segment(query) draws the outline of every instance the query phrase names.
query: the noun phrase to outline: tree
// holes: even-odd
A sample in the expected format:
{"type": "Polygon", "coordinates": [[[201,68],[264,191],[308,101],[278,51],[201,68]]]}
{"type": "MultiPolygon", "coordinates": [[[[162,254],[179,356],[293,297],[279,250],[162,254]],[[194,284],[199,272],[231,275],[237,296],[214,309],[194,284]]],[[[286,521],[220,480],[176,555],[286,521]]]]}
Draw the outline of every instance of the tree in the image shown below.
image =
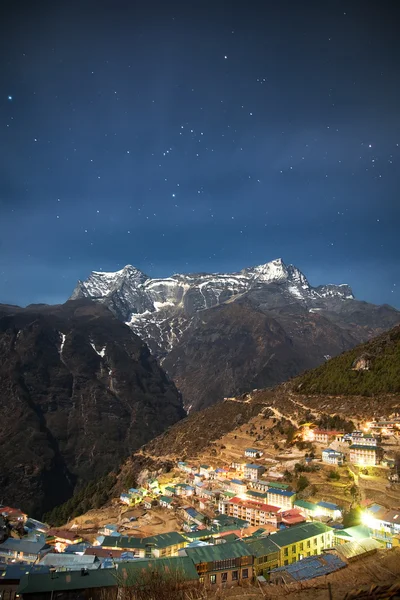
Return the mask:
{"type": "Polygon", "coordinates": [[[310,483],[307,477],[303,475],[298,478],[296,488],[297,492],[301,492],[302,491],[309,486],[310,483]]]}
{"type": "Polygon", "coordinates": [[[345,528],[358,525],[361,523],[362,516],[362,512],[360,507],[358,506],[354,506],[356,507],[352,507],[349,511],[344,512],[343,519],[343,525],[345,528]]]}

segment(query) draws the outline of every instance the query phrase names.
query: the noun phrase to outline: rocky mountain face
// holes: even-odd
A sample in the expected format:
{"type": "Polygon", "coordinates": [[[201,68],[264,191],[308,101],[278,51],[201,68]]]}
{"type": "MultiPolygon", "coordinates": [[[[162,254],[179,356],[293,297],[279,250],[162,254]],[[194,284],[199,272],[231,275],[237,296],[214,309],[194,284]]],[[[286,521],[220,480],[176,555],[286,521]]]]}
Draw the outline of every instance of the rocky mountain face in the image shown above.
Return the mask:
{"type": "Polygon", "coordinates": [[[239,394],[254,388],[274,385],[306,369],[311,368],[400,322],[400,312],[388,306],[377,306],[356,300],[348,284],[312,287],[305,276],[294,265],[285,265],[280,258],[271,262],[230,274],[199,274],[177,275],[162,279],[151,279],[134,267],[128,266],[115,273],[93,272],[85,282],[79,282],[70,298],[92,298],[105,305],[120,319],[128,324],[149,346],[182,392],[186,408],[190,410],[198,410],[231,395],[239,394]]]}
{"type": "Polygon", "coordinates": [[[25,309],[0,304],[0,444],[1,450],[0,473],[0,498],[38,515],[69,498],[76,487],[117,467],[122,459],[184,416],[181,396],[142,341],[104,306],[87,300],[77,300],[58,306],[32,306],[25,309]]]}

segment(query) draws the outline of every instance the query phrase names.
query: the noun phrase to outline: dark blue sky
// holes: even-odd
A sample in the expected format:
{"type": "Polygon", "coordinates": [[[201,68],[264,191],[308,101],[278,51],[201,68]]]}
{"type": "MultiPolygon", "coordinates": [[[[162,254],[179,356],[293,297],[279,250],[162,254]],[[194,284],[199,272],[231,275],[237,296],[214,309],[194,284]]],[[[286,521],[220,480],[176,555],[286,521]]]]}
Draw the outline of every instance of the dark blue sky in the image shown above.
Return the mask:
{"type": "Polygon", "coordinates": [[[63,302],[72,291],[78,278],[86,278],[91,270],[116,270],[130,262],[152,276],[165,276],[175,272],[236,270],[280,257],[302,269],[312,284],[348,282],[359,298],[400,307],[399,183],[400,179],[400,107],[398,11],[394,2],[296,0],[231,2],[103,1],[3,2],[0,18],[0,303],[63,302]]]}

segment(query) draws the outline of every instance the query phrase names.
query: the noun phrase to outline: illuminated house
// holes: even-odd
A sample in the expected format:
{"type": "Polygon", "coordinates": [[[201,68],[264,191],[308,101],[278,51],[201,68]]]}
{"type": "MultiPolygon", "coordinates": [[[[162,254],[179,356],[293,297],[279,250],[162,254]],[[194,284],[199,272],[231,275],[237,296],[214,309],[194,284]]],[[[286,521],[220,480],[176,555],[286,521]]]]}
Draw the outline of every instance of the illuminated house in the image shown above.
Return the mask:
{"type": "Polygon", "coordinates": [[[373,435],[369,434],[365,434],[356,432],[352,434],[352,444],[354,445],[373,446],[377,447],[377,440],[373,435]]]}
{"type": "Polygon", "coordinates": [[[327,448],[322,451],[322,460],[323,462],[328,464],[337,465],[342,463],[344,459],[344,454],[331,448],[327,448]]]}
{"type": "Polygon", "coordinates": [[[241,541],[235,541],[222,544],[189,548],[185,550],[186,554],[190,557],[196,567],[200,583],[204,585],[208,589],[232,586],[246,580],[251,581],[253,576],[253,557],[250,548],[241,541]]]}
{"type": "Polygon", "coordinates": [[[260,479],[265,470],[264,466],[253,464],[246,464],[245,467],[244,471],[244,475],[245,479],[254,480],[260,479]]]}
{"type": "Polygon", "coordinates": [[[245,482],[241,480],[237,479],[232,479],[234,480],[231,480],[229,488],[234,492],[237,494],[245,494],[247,490],[247,486],[245,482]]]}
{"type": "Polygon", "coordinates": [[[352,444],[350,447],[350,462],[354,464],[365,466],[373,466],[379,463],[378,455],[378,449],[376,446],[368,445],[362,445],[352,444]]]}
{"type": "Polygon", "coordinates": [[[276,506],[272,506],[264,503],[245,500],[236,497],[229,500],[219,502],[219,512],[232,517],[242,519],[248,522],[250,525],[255,526],[270,524],[276,527],[278,526],[282,519],[279,513],[281,512],[281,508],[276,506]]]}
{"type": "Polygon", "coordinates": [[[287,491],[288,490],[273,489],[269,488],[267,492],[267,503],[274,506],[278,506],[283,509],[287,510],[292,508],[294,500],[295,500],[296,496],[295,492],[287,491]]]}
{"type": "Polygon", "coordinates": [[[344,432],[340,431],[330,430],[314,429],[313,431],[314,437],[314,441],[320,444],[328,445],[335,441],[342,442],[344,432]]]}
{"type": "Polygon", "coordinates": [[[247,448],[244,453],[244,456],[247,457],[253,458],[257,458],[263,455],[263,452],[259,450],[252,448],[247,448]]]}

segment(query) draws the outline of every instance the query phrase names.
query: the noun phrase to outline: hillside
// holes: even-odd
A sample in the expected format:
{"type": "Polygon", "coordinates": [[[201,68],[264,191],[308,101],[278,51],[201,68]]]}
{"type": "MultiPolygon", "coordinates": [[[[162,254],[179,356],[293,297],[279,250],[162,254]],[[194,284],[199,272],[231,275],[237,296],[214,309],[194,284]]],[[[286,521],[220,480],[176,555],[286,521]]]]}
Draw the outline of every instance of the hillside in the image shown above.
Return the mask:
{"type": "MultiPolygon", "coordinates": [[[[219,464],[229,465],[234,460],[242,460],[244,449],[248,447],[263,448],[268,456],[275,458],[285,452],[287,439],[301,423],[310,419],[322,426],[335,427],[343,425],[347,428],[351,420],[356,425],[376,417],[384,417],[400,410],[400,392],[393,394],[382,392],[367,396],[361,395],[305,394],[300,385],[305,376],[311,384],[314,373],[317,381],[321,369],[316,369],[272,389],[254,390],[250,393],[225,399],[221,402],[200,411],[191,413],[135,452],[122,464],[114,486],[109,493],[109,498],[114,497],[151,474],[155,475],[164,470],[168,471],[180,460],[213,464],[217,456],[219,464]]],[[[393,349],[392,340],[398,340],[399,326],[368,343],[327,362],[323,367],[331,369],[335,366],[341,371],[343,358],[350,354],[355,357],[363,355],[369,347],[381,361],[390,360],[393,349]]],[[[50,521],[63,522],[60,516],[81,514],[93,505],[94,489],[89,489],[83,495],[49,516],[50,521]]],[[[376,372],[377,386],[385,378],[394,385],[398,372],[393,368],[388,376],[381,370],[376,372]]]]}
{"type": "Polygon", "coordinates": [[[125,325],[115,318],[107,308],[86,299],[57,306],[32,306],[25,309],[0,305],[0,481],[1,497],[38,516],[71,496],[75,488],[94,478],[99,478],[118,466],[129,454],[184,416],[181,397],[142,341],[125,325]]]}
{"type": "Polygon", "coordinates": [[[356,395],[372,396],[380,394],[400,394],[400,325],[390,331],[327,362],[318,368],[304,374],[296,379],[295,389],[303,394],[356,395]]]}

